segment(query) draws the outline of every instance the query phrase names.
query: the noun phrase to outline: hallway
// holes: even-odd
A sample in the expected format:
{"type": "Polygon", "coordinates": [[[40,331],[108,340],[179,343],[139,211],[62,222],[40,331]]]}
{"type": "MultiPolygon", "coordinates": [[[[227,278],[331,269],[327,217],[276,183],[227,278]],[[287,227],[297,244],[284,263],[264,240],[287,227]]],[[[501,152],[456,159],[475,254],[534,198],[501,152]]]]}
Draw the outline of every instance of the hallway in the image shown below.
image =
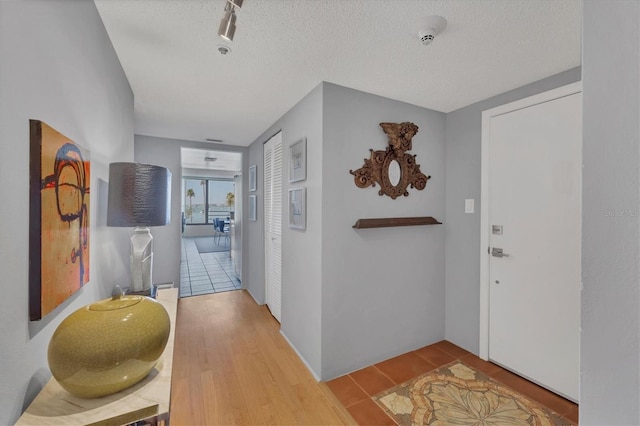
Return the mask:
{"type": "Polygon", "coordinates": [[[265,305],[258,305],[247,291],[231,291],[223,293],[180,299],[178,304],[171,400],[171,423],[177,425],[252,424],[308,424],[327,425],[350,424],[396,424],[373,400],[373,396],[404,382],[457,360],[461,361],[566,419],[560,424],[577,424],[579,410],[577,405],[491,363],[483,361],[476,356],[446,341],[441,342],[401,355],[327,382],[317,382],[297,355],[280,333],[280,325],[273,317],[265,305]]]}
{"type": "Polygon", "coordinates": [[[265,306],[257,305],[247,291],[231,291],[223,293],[180,299],[178,305],[171,396],[171,425],[287,424],[305,424],[328,425],[353,424],[349,416],[325,385],[317,382],[279,332],[280,327],[265,306]]]}
{"type": "Polygon", "coordinates": [[[237,278],[234,271],[234,263],[230,256],[230,251],[226,251],[203,253],[199,253],[194,238],[182,238],[182,248],[180,274],[180,289],[179,294],[181,298],[186,297],[236,290],[241,289],[241,282],[237,278]]]}

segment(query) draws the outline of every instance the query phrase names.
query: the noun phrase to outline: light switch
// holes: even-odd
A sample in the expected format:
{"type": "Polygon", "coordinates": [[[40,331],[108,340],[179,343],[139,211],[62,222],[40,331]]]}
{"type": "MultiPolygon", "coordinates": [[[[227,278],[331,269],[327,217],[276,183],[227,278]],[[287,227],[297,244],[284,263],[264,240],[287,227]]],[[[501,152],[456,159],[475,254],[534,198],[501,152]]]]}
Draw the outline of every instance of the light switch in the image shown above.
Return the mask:
{"type": "Polygon", "coordinates": [[[474,199],[465,199],[465,213],[470,214],[474,213],[474,199]]]}

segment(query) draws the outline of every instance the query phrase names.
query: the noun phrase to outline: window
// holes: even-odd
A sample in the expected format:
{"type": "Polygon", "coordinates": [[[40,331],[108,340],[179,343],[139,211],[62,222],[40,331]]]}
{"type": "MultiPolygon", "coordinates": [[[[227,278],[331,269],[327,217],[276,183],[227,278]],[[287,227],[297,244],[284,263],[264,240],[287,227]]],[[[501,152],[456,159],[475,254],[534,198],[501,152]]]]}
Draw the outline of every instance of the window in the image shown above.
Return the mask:
{"type": "Polygon", "coordinates": [[[235,210],[234,189],[234,183],[232,179],[183,178],[183,210],[187,224],[213,224],[216,217],[223,219],[232,217],[235,210]]]}

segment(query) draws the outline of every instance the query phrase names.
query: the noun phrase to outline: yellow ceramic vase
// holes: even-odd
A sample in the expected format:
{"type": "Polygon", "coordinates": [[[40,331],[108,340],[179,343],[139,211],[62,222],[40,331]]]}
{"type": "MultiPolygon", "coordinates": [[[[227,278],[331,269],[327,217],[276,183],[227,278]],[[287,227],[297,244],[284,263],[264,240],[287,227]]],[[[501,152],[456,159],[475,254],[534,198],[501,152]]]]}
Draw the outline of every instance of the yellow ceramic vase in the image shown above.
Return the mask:
{"type": "Polygon", "coordinates": [[[170,333],[170,322],[168,314],[162,305],[149,297],[131,295],[102,300],[79,309],[63,320],[52,336],[48,350],[48,362],[52,373],[61,386],[72,394],[84,398],[93,398],[112,394],[127,388],[145,378],[155,365],[165,348],[170,333]]]}

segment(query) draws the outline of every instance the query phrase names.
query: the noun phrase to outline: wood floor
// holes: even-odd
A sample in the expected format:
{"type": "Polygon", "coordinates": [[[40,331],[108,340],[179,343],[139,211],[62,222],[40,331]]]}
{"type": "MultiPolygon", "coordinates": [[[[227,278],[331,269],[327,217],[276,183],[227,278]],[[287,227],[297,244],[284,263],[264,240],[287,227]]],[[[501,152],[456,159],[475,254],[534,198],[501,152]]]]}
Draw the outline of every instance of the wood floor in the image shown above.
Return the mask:
{"type": "Polygon", "coordinates": [[[318,384],[279,332],[279,325],[264,306],[259,306],[245,290],[228,292],[180,299],[178,306],[171,393],[171,425],[230,425],[234,424],[253,425],[261,424],[332,425],[355,424],[351,417],[324,384],[318,384]]]}
{"type": "Polygon", "coordinates": [[[443,341],[390,359],[325,383],[317,383],[310,373],[279,332],[279,325],[265,306],[259,306],[245,290],[181,298],[178,305],[171,393],[171,425],[260,425],[269,424],[294,425],[395,424],[371,398],[372,395],[458,359],[534,400],[567,419],[569,424],[578,424],[578,406],[489,362],[484,361],[447,341],[443,341]]]}

